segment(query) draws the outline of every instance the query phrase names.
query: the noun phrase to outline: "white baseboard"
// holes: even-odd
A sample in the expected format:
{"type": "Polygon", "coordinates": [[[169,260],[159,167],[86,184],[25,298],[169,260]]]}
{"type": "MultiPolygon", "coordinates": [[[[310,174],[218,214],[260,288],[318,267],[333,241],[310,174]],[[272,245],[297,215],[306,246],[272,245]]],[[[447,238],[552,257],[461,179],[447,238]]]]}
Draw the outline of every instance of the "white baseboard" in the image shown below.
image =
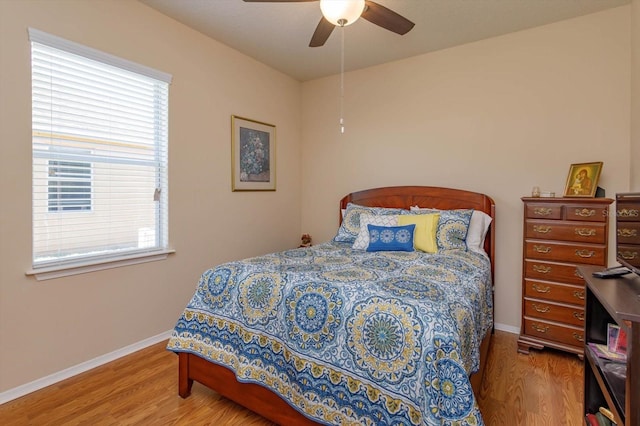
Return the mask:
{"type": "Polygon", "coordinates": [[[493,323],[496,330],[498,330],[508,332],[514,334],[520,334],[520,327],[516,327],[509,325],[497,323],[493,323]]]}
{"type": "Polygon", "coordinates": [[[0,405],[51,385],[84,372],[130,354],[167,339],[171,336],[172,329],[155,336],[148,338],[125,347],[82,363],[44,377],[9,390],[4,392],[0,393],[0,405]]]}

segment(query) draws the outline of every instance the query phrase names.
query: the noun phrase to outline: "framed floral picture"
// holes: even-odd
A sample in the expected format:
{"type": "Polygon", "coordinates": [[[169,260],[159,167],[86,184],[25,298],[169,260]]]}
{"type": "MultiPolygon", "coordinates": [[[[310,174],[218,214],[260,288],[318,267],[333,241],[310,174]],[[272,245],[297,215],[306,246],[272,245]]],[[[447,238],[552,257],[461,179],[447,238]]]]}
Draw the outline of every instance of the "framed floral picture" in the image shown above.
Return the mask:
{"type": "Polygon", "coordinates": [[[233,115],[232,120],[232,191],[275,191],[276,187],[275,176],[275,146],[276,138],[274,125],[269,124],[233,115]]]}
{"type": "Polygon", "coordinates": [[[603,162],[594,162],[592,163],[580,163],[571,165],[567,179],[564,195],[566,197],[594,197],[603,164],[603,162]]]}

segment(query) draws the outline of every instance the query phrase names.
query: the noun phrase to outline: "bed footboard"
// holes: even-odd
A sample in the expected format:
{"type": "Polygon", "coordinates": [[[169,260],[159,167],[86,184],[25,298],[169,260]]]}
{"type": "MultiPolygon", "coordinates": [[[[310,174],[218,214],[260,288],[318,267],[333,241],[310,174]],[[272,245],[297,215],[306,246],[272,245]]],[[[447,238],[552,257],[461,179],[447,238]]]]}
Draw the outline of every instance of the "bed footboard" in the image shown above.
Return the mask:
{"type": "MultiPolygon", "coordinates": [[[[223,396],[247,408],[280,425],[298,425],[302,426],[318,424],[303,415],[274,393],[266,388],[256,384],[238,382],[234,373],[225,367],[212,363],[196,355],[182,352],[179,355],[179,394],[183,399],[191,395],[191,390],[194,380],[208,387],[223,396]]],[[[483,340],[481,347],[480,370],[471,376],[470,380],[475,396],[479,395],[484,373],[492,333],[490,329],[483,340]]]]}
{"type": "Polygon", "coordinates": [[[212,363],[196,355],[187,353],[179,353],[179,395],[183,398],[189,397],[194,380],[212,389],[221,395],[278,424],[283,425],[309,426],[318,424],[300,413],[274,393],[262,386],[252,383],[246,383],[238,382],[234,373],[225,367],[212,363]]]}

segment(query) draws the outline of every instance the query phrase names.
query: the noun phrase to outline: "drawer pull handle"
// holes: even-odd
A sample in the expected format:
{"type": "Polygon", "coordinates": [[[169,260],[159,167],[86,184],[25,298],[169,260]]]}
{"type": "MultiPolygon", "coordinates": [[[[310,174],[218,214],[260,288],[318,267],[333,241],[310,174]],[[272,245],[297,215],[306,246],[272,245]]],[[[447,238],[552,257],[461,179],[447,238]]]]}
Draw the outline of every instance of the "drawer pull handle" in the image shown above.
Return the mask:
{"type": "Polygon", "coordinates": [[[637,209],[630,209],[622,208],[624,209],[617,210],[617,216],[620,217],[624,218],[633,217],[639,217],[640,215],[640,211],[637,209]]]}
{"type": "Polygon", "coordinates": [[[583,258],[590,258],[594,256],[595,255],[595,251],[584,249],[580,250],[575,250],[575,254],[580,257],[583,258]]]}
{"type": "Polygon", "coordinates": [[[618,254],[620,257],[626,260],[633,260],[637,258],[638,256],[638,252],[632,251],[619,251],[618,254]]]}
{"type": "Polygon", "coordinates": [[[534,251],[538,253],[541,253],[546,254],[551,252],[552,248],[548,246],[534,245],[534,251]]]}
{"type": "Polygon", "coordinates": [[[574,332],[573,333],[573,338],[578,341],[583,342],[584,340],[583,336],[581,334],[574,332]]]}
{"type": "Polygon", "coordinates": [[[544,287],[535,283],[532,286],[533,290],[534,290],[539,293],[549,293],[551,290],[550,286],[544,286],[544,287]]]}
{"type": "Polygon", "coordinates": [[[637,231],[636,229],[622,228],[617,230],[617,233],[618,237],[628,238],[633,237],[637,237],[638,235],[637,231]]]}
{"type": "Polygon", "coordinates": [[[574,276],[578,277],[582,279],[584,279],[584,276],[576,269],[574,272],[574,276]]]}
{"type": "Polygon", "coordinates": [[[548,216],[552,213],[552,209],[550,208],[536,207],[538,208],[534,208],[534,213],[535,215],[544,216],[548,216]]]}
{"type": "Polygon", "coordinates": [[[577,319],[581,321],[584,321],[584,312],[580,312],[574,311],[573,314],[573,316],[577,319]]]}
{"type": "Polygon", "coordinates": [[[550,308],[548,305],[546,306],[541,307],[536,304],[532,304],[533,308],[538,312],[540,313],[544,313],[549,312],[550,308]]]}
{"type": "Polygon", "coordinates": [[[597,212],[593,209],[591,209],[583,208],[582,210],[578,209],[575,210],[575,214],[578,216],[583,217],[591,217],[595,215],[596,213],[597,212]]]}
{"type": "Polygon", "coordinates": [[[535,233],[543,234],[547,234],[551,232],[552,228],[551,226],[542,226],[534,225],[533,229],[535,233]]]}
{"type": "Polygon", "coordinates": [[[584,291],[579,291],[575,290],[577,291],[573,291],[573,296],[581,300],[584,300],[585,296],[585,295],[584,291]]]}
{"type": "Polygon", "coordinates": [[[531,325],[534,330],[540,333],[545,333],[549,330],[549,326],[541,326],[535,323],[532,323],[531,325]]]}
{"type": "Polygon", "coordinates": [[[596,229],[592,228],[577,228],[579,229],[575,229],[575,233],[580,236],[587,237],[596,235],[596,229]]]}
{"type": "Polygon", "coordinates": [[[548,267],[540,265],[533,265],[533,267],[532,267],[534,271],[539,273],[546,274],[550,273],[552,269],[551,267],[548,267]]]}

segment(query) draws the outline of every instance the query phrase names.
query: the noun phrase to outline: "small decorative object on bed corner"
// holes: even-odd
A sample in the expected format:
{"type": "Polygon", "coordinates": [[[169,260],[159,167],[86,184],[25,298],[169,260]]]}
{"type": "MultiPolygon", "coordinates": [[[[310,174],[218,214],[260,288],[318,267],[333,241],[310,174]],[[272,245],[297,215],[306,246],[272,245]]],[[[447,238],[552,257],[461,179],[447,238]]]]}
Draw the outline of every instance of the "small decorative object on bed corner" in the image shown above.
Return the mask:
{"type": "Polygon", "coordinates": [[[311,247],[312,245],[312,237],[308,234],[302,234],[301,241],[299,248],[311,247]]]}
{"type": "Polygon", "coordinates": [[[564,193],[564,197],[586,197],[593,198],[595,194],[599,177],[604,162],[594,162],[590,163],[585,163],[571,164],[564,193]]]}
{"type": "Polygon", "coordinates": [[[276,187],[275,176],[275,126],[273,125],[233,115],[232,120],[232,191],[275,191],[276,187]]]}

